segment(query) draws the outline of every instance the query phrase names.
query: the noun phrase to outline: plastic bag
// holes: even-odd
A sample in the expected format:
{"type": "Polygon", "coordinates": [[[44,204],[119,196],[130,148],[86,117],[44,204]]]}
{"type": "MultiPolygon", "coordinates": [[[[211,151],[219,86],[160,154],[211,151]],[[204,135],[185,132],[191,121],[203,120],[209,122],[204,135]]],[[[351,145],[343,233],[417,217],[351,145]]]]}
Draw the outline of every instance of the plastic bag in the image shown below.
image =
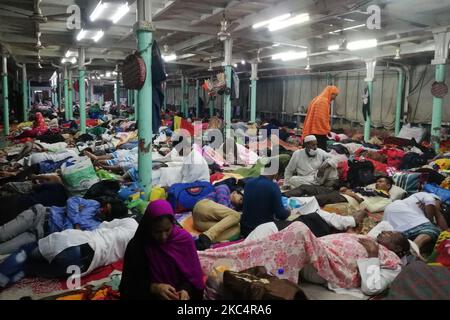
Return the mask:
{"type": "Polygon", "coordinates": [[[83,195],[91,186],[99,181],[94,168],[90,159],[86,157],[81,157],[77,160],[70,160],[65,162],[61,167],[61,173],[64,184],[72,195],[83,195]]]}

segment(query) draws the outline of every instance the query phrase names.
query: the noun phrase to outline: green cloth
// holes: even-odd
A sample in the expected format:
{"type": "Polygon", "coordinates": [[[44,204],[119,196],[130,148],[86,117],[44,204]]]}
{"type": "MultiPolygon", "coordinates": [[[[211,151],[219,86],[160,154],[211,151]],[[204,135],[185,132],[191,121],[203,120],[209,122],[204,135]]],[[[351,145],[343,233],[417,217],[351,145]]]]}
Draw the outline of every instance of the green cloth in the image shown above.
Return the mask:
{"type": "MultiPolygon", "coordinates": [[[[244,177],[244,178],[251,177],[256,177],[260,176],[261,172],[261,170],[264,166],[264,163],[263,165],[259,159],[257,163],[250,168],[244,168],[235,170],[233,173],[238,174],[244,177]]],[[[280,176],[284,176],[284,172],[290,160],[291,156],[286,154],[281,154],[277,156],[274,157],[279,159],[279,166],[278,175],[280,176]]]]}
{"type": "Polygon", "coordinates": [[[106,132],[107,129],[101,126],[97,126],[92,128],[87,128],[87,133],[92,134],[96,136],[99,136],[106,132]]]}
{"type": "Polygon", "coordinates": [[[102,180],[119,180],[120,178],[120,176],[116,174],[110,172],[103,169],[101,169],[96,171],[97,176],[102,180]]]}

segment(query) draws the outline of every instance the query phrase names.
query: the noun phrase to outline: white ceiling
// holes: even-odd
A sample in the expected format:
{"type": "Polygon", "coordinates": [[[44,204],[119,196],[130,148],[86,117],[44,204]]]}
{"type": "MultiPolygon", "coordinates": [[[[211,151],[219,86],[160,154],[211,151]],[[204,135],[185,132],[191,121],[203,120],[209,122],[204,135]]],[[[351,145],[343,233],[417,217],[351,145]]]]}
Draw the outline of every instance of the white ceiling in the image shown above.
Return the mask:
{"type": "MultiPolygon", "coordinates": [[[[165,44],[181,58],[167,66],[169,74],[177,75],[182,72],[190,76],[205,76],[211,59],[214,66],[219,67],[223,59],[223,44],[216,38],[224,14],[230,25],[230,31],[233,38],[233,58],[235,62],[254,60],[259,49],[262,60],[260,68],[270,73],[286,70],[302,70],[307,63],[306,59],[289,62],[272,61],[270,57],[275,53],[288,50],[302,50],[298,46],[307,47],[312,68],[325,70],[349,63],[361,63],[361,59],[371,57],[388,60],[395,54],[395,49],[400,48],[403,58],[426,57],[429,63],[434,46],[432,28],[450,25],[450,0],[382,0],[376,1],[344,0],[173,0],[151,0],[153,20],[156,30],[155,36],[162,50],[165,44]],[[256,30],[252,29],[252,24],[287,12],[298,13],[308,12],[312,18],[309,22],[276,32],[270,32],[263,28],[256,30]],[[380,45],[373,50],[327,52],[328,45],[338,43],[345,39],[349,41],[376,37],[380,45]],[[381,8],[381,30],[373,30],[363,27],[335,33],[329,32],[366,23],[368,15],[365,11],[370,4],[378,4],[381,8]],[[273,47],[273,43],[282,43],[277,47],[273,47]]],[[[30,75],[51,74],[55,69],[52,64],[59,64],[67,49],[75,49],[81,45],[86,46],[86,57],[94,59],[88,70],[113,70],[116,64],[120,64],[122,59],[136,49],[136,40],[132,30],[136,17],[136,1],[129,1],[130,11],[116,24],[106,21],[90,22],[89,17],[98,1],[87,0],[0,0],[0,43],[18,63],[27,63],[30,75]],[[66,13],[67,6],[75,4],[81,8],[82,27],[89,29],[103,28],[105,36],[97,42],[76,42],[77,30],[67,30],[65,17],[49,18],[47,22],[38,23],[30,17],[38,12],[37,3],[44,16],[66,13]],[[37,31],[41,32],[42,49],[37,50],[37,31]],[[37,69],[38,55],[44,69],[37,69]]],[[[238,71],[249,71],[251,66],[248,62],[245,66],[239,64],[238,71]]]]}

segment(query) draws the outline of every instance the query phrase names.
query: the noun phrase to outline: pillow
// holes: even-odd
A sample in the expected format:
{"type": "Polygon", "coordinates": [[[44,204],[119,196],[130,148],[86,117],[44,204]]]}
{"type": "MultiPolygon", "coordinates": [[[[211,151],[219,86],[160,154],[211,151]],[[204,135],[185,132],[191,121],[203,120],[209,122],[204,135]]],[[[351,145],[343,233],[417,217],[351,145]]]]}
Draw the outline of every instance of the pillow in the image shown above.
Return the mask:
{"type": "MultiPolygon", "coordinates": [[[[403,189],[402,188],[395,185],[393,185],[389,191],[390,195],[390,198],[392,201],[399,200],[403,199],[407,192],[403,189]]],[[[377,184],[373,183],[375,184],[368,185],[367,188],[371,189],[375,189],[375,185],[377,184]]]]}

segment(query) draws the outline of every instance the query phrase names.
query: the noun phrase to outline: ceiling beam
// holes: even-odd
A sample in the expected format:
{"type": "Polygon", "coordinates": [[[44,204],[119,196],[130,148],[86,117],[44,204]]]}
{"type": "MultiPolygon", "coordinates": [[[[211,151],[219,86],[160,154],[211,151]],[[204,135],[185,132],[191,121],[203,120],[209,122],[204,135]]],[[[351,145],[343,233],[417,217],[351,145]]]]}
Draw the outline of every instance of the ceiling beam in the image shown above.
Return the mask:
{"type": "Polygon", "coordinates": [[[181,3],[181,0],[170,0],[172,1],[167,1],[164,7],[160,9],[157,10],[152,16],[152,20],[156,20],[160,18],[162,16],[169,11],[174,8],[181,3]]]}
{"type": "Polygon", "coordinates": [[[216,39],[216,36],[210,35],[200,35],[185,41],[177,44],[171,48],[175,51],[181,51],[189,49],[203,43],[211,40],[216,39]]]}

